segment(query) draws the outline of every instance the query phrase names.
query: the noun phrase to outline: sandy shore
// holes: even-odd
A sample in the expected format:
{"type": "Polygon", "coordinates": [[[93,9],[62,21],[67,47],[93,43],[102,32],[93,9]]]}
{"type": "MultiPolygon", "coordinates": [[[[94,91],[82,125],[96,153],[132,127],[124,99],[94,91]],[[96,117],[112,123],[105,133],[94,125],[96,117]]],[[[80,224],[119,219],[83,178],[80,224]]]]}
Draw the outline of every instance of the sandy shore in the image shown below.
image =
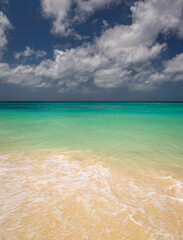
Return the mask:
{"type": "Polygon", "coordinates": [[[36,240],[85,239],[126,239],[130,240],[163,239],[171,240],[179,239],[183,239],[183,178],[170,172],[160,171],[147,171],[131,170],[102,163],[94,156],[81,152],[37,151],[38,152],[1,154],[0,158],[1,170],[0,174],[1,180],[1,191],[0,195],[1,213],[0,235],[3,240],[25,240],[32,239],[36,240]]]}

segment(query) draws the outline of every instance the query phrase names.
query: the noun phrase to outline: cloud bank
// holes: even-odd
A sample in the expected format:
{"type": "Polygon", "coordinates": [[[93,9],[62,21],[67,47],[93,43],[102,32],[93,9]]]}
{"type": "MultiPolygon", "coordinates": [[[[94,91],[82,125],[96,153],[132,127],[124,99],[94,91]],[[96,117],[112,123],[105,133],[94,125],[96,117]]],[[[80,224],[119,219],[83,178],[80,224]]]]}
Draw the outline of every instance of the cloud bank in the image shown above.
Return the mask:
{"type": "MultiPolygon", "coordinates": [[[[96,38],[92,43],[82,44],[81,46],[63,51],[56,49],[54,52],[54,58],[41,61],[39,65],[19,65],[13,69],[7,63],[0,63],[0,81],[9,83],[18,84],[29,87],[48,87],[56,85],[59,91],[64,91],[74,89],[79,87],[91,80],[95,87],[104,88],[111,88],[125,86],[131,89],[140,91],[159,87],[162,83],[170,81],[183,81],[183,52],[173,58],[168,60],[163,60],[163,55],[166,51],[168,47],[166,42],[158,42],[158,37],[160,33],[166,36],[170,33],[176,34],[178,38],[183,38],[183,18],[182,14],[183,0],[146,0],[135,2],[131,8],[132,25],[117,25],[102,32],[100,37],[96,38]],[[158,61],[158,66],[153,63],[158,61]]],[[[73,32],[72,25],[74,21],[81,21],[88,16],[100,8],[108,6],[113,3],[117,4],[117,1],[91,0],[90,1],[78,0],[73,1],[69,0],[42,0],[42,6],[45,16],[53,18],[53,32],[67,35],[73,32]],[[69,12],[75,3],[75,14],[73,19],[70,18],[69,12]],[[79,18],[79,13],[82,13],[79,18]]],[[[33,56],[38,57],[46,56],[46,52],[36,51],[28,47],[24,51],[16,54],[16,58],[33,56]]],[[[5,34],[5,30],[0,31],[0,35],[3,40],[1,46],[2,50],[7,43],[5,34]]],[[[0,17],[4,19],[4,25],[0,29],[6,29],[10,27],[8,19],[2,14],[0,17]]]]}

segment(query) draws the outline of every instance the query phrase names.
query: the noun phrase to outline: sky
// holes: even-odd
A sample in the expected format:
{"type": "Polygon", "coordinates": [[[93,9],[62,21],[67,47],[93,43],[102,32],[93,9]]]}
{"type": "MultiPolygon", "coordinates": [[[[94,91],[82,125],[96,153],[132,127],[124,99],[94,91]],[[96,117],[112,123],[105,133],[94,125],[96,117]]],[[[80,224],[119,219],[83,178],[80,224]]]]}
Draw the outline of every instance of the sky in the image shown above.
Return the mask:
{"type": "Polygon", "coordinates": [[[183,101],[183,0],[146,0],[142,1],[128,0],[33,0],[29,1],[21,0],[0,0],[0,101],[183,101]]]}

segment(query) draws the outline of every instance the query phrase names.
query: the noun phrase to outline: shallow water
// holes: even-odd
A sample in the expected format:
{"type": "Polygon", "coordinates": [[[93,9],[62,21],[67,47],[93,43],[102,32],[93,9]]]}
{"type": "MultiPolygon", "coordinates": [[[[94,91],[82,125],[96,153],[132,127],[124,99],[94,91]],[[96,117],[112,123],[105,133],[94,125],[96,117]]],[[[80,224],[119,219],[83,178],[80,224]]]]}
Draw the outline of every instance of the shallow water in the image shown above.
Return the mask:
{"type": "Polygon", "coordinates": [[[104,239],[183,239],[183,158],[183,103],[177,103],[0,103],[0,176],[1,180],[0,201],[1,210],[0,225],[0,235],[3,240],[13,239],[17,240],[22,239],[104,239]]]}

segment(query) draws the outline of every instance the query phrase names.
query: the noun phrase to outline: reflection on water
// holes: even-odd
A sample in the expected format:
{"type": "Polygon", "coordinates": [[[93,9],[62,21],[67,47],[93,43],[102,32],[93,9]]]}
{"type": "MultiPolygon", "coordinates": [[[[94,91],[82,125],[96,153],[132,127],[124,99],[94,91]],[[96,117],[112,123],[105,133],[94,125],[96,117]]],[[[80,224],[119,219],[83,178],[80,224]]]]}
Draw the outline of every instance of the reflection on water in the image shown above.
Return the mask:
{"type": "Polygon", "coordinates": [[[100,162],[96,155],[89,154],[84,152],[34,151],[25,154],[18,152],[0,155],[0,173],[1,181],[3,186],[0,191],[1,200],[0,235],[3,240],[26,240],[30,239],[35,240],[57,240],[89,239],[98,240],[106,239],[116,240],[126,239],[130,240],[165,239],[170,240],[183,239],[183,178],[179,175],[169,171],[136,170],[108,165],[100,162]]]}

